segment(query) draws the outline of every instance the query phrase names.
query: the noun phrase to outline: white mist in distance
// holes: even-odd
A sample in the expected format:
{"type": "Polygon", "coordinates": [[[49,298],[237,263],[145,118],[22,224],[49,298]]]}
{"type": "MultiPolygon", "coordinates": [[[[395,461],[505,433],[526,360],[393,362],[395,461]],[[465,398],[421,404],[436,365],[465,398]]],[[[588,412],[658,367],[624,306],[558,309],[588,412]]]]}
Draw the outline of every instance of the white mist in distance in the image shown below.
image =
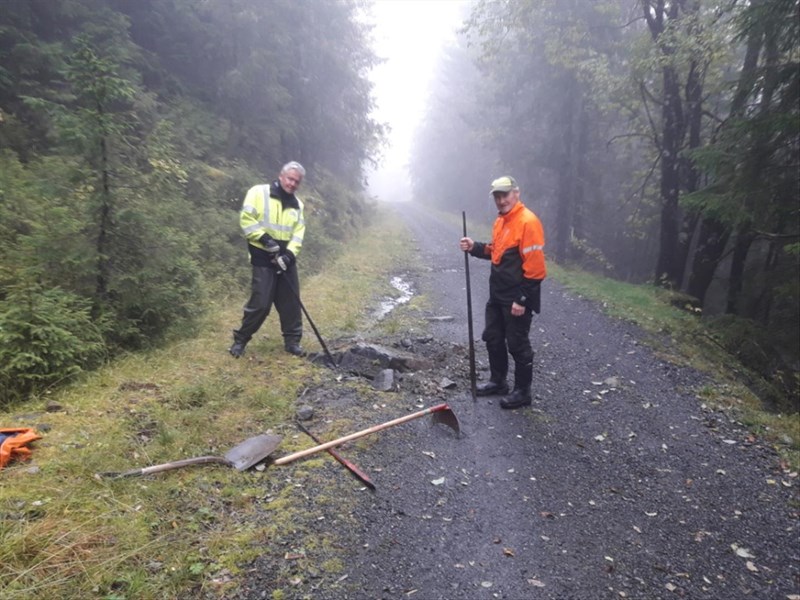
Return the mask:
{"type": "Polygon", "coordinates": [[[465,0],[376,0],[366,21],[374,25],[373,34],[376,55],[385,61],[374,69],[371,75],[376,108],[372,116],[376,121],[389,125],[388,146],[383,149],[383,157],[376,171],[368,173],[369,184],[368,193],[383,201],[396,202],[411,199],[410,175],[408,169],[412,139],[425,114],[425,107],[429,94],[429,85],[444,45],[454,40],[469,2],[465,0]]]}

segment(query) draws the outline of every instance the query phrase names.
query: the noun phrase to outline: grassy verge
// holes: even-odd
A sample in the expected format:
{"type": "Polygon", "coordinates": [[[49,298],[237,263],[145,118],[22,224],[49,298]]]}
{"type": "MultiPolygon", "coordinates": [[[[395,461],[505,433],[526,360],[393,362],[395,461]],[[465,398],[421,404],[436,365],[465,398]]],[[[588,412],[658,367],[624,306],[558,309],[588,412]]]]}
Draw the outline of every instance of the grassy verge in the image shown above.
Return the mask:
{"type": "Polygon", "coordinates": [[[711,375],[717,383],[701,391],[699,399],[716,408],[736,411],[736,416],[755,433],[770,441],[787,461],[796,468],[800,467],[800,419],[797,414],[783,414],[766,411],[761,401],[743,382],[754,377],[717,343],[696,313],[679,307],[680,302],[668,291],[649,285],[633,285],[550,264],[548,268],[551,276],[573,292],[599,302],[608,314],[634,323],[652,335],[647,341],[664,359],[675,364],[689,366],[711,375]]]}
{"type": "MultiPolygon", "coordinates": [[[[281,538],[288,549],[305,553],[313,545],[321,554],[333,542],[292,526],[293,499],[320,461],[309,458],[292,471],[292,482],[274,471],[242,472],[219,466],[192,467],[153,477],[122,479],[96,477],[99,472],[118,471],[205,454],[221,455],[241,441],[262,431],[288,432],[296,398],[328,372],[284,353],[276,315],[271,315],[240,361],[227,356],[231,329],[238,325],[247,290],[242,288],[213,306],[198,335],[161,350],[120,360],[61,392],[0,413],[1,426],[35,426],[45,438],[36,443],[31,462],[17,462],[0,473],[0,596],[9,600],[19,598],[154,598],[181,598],[201,592],[223,595],[243,565],[281,538]],[[256,505],[266,502],[273,517],[265,522],[256,518],[256,505]]],[[[376,295],[392,295],[386,274],[405,251],[395,233],[398,224],[382,213],[356,244],[320,275],[303,282],[303,300],[325,339],[351,335],[364,326],[365,307],[375,306],[376,295]]],[[[302,437],[285,435],[280,454],[308,446],[302,437]]],[[[321,351],[309,328],[304,341],[308,350],[321,351]]],[[[318,502],[326,502],[324,485],[316,485],[318,502]]],[[[323,568],[337,569],[333,553],[323,568]]]]}

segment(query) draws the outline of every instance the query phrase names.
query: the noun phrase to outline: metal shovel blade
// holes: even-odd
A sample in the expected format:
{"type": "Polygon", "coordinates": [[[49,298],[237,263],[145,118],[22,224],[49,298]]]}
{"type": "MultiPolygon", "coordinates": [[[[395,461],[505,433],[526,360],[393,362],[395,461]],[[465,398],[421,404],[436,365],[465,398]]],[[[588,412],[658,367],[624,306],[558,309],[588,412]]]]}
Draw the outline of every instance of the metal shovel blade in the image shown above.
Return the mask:
{"type": "Polygon", "coordinates": [[[460,429],[460,425],[456,415],[449,407],[432,412],[432,424],[441,423],[454,430],[457,437],[460,437],[461,430],[460,429]]]}
{"type": "Polygon", "coordinates": [[[246,440],[229,450],[224,456],[227,461],[239,471],[244,471],[268,457],[279,445],[282,439],[280,436],[269,434],[262,434],[246,440]]]}

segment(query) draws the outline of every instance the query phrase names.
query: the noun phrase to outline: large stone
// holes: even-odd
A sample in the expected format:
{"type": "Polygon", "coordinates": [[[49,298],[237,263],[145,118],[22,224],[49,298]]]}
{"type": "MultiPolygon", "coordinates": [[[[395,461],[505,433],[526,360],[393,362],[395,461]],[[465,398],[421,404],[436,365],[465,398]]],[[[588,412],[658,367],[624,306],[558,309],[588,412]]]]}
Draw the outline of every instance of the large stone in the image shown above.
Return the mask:
{"type": "Polygon", "coordinates": [[[382,369],[374,378],[372,384],[374,389],[385,392],[391,391],[395,385],[395,379],[394,375],[395,373],[393,369],[382,369]]]}
{"type": "Polygon", "coordinates": [[[426,370],[433,367],[432,362],[426,359],[418,357],[412,353],[397,349],[377,344],[363,343],[358,343],[349,348],[349,353],[362,357],[374,362],[384,368],[390,368],[400,372],[426,370]]]}

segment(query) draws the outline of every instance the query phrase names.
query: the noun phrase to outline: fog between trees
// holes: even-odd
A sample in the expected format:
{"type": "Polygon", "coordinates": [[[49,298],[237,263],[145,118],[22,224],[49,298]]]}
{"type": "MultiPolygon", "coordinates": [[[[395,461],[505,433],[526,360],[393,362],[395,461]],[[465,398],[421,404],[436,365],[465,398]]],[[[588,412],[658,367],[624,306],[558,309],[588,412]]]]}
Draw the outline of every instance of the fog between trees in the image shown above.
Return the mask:
{"type": "Polygon", "coordinates": [[[440,69],[417,140],[409,174],[417,195],[448,209],[486,215],[489,181],[500,174],[513,174],[521,185],[523,201],[542,217],[548,237],[547,257],[632,282],[651,282],[685,294],[685,304],[710,319],[747,363],[793,387],[797,378],[798,318],[798,166],[800,66],[800,3],[793,0],[711,1],[619,0],[537,0],[502,2],[478,1],[468,16],[458,43],[449,48],[440,69]]]}
{"type": "MultiPolygon", "coordinates": [[[[308,169],[305,191],[310,232],[300,265],[309,272],[355,236],[370,214],[365,182],[386,138],[385,126],[374,120],[370,71],[377,63],[361,1],[19,0],[4,2],[0,18],[0,386],[3,403],[28,396],[123,351],[158,344],[171,329],[194,322],[205,296],[241,285],[247,272],[235,216],[247,187],[273,177],[286,160],[300,160],[308,169]]],[[[796,389],[798,357],[798,122],[800,4],[795,0],[596,0],[484,0],[469,7],[462,32],[440,63],[407,172],[415,196],[445,209],[490,219],[488,181],[500,174],[510,173],[520,182],[524,201],[540,215],[547,229],[549,258],[633,282],[654,283],[686,294],[685,302],[714,323],[723,340],[786,390],[796,389]]]]}

